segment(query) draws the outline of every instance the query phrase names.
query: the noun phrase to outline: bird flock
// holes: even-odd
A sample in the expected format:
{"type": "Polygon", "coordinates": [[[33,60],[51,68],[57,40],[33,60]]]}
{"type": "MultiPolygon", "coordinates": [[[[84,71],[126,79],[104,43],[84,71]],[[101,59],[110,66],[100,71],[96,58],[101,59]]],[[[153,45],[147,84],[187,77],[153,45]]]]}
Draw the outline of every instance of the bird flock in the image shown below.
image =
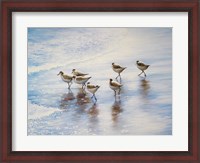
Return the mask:
{"type": "MultiPolygon", "coordinates": [[[[75,69],[73,69],[71,74],[65,74],[61,71],[56,75],[60,75],[62,80],[68,84],[68,89],[70,89],[73,82],[77,84],[82,85],[82,88],[84,91],[86,87],[88,89],[86,90],[92,94],[91,100],[93,98],[97,101],[95,94],[100,87],[101,86],[97,85],[89,84],[91,83],[87,81],[92,78],[90,77],[92,76],[88,76],[89,74],[84,73],[80,72],[75,69]]],[[[113,80],[114,79],[110,79],[109,82],[109,86],[114,92],[116,97],[118,91],[118,94],[120,94],[121,87],[123,86],[122,84],[118,82],[113,80]]],[[[119,64],[112,63],[112,67],[113,71],[117,73],[119,75],[115,78],[117,79],[120,78],[121,80],[121,75],[120,75],[127,67],[120,66],[119,64]]],[[[136,61],[137,68],[141,70],[141,73],[137,75],[139,76],[143,74],[146,78],[146,74],[144,71],[151,65],[144,64],[144,63],[140,61],[136,61]]]]}

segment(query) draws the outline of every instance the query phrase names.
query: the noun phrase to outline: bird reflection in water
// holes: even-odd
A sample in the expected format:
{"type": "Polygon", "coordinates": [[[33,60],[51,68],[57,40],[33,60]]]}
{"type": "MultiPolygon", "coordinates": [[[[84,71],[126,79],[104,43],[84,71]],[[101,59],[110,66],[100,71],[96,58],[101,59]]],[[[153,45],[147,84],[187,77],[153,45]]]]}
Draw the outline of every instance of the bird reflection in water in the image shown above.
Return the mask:
{"type": "Polygon", "coordinates": [[[140,87],[141,87],[140,92],[144,98],[145,97],[148,95],[150,87],[149,81],[145,80],[147,79],[142,79],[144,80],[141,80],[140,87]]]}
{"type": "Polygon", "coordinates": [[[76,103],[81,107],[85,104],[90,103],[90,98],[86,95],[86,91],[85,93],[82,89],[79,89],[79,90],[76,97],[77,98],[77,102],[76,103]]]}
{"type": "Polygon", "coordinates": [[[112,119],[115,123],[118,119],[119,114],[122,112],[121,104],[121,100],[119,99],[120,100],[115,99],[115,101],[111,108],[112,108],[112,119]]]}
{"type": "Polygon", "coordinates": [[[98,104],[93,104],[91,108],[89,108],[88,113],[91,117],[97,117],[99,113],[99,111],[97,105],[98,104]]]}
{"type": "Polygon", "coordinates": [[[98,106],[97,104],[93,104],[87,111],[89,117],[87,118],[89,118],[88,121],[88,129],[90,132],[90,133],[94,132],[92,133],[98,133],[99,127],[99,117],[98,119],[99,111],[98,106]]]}
{"type": "Polygon", "coordinates": [[[74,100],[75,98],[75,97],[72,91],[71,90],[70,88],[68,91],[68,93],[63,94],[61,98],[60,107],[62,109],[66,109],[66,108],[70,101],[74,100]]]}

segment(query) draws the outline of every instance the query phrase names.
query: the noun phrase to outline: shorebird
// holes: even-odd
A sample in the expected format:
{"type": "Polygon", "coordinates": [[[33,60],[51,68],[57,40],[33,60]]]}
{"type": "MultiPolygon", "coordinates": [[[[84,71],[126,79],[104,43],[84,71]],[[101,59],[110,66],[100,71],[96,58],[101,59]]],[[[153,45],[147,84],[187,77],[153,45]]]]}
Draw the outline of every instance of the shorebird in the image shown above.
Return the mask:
{"type": "Polygon", "coordinates": [[[68,83],[68,88],[69,90],[72,84],[72,82],[73,76],[64,74],[61,70],[57,75],[60,75],[62,80],[63,80],[63,81],[68,83]]]}
{"type": "Polygon", "coordinates": [[[113,71],[114,71],[119,74],[118,75],[116,78],[117,79],[118,77],[122,77],[120,75],[120,73],[126,69],[126,67],[123,67],[117,64],[113,63],[112,62],[112,67],[113,71]]]}
{"type": "Polygon", "coordinates": [[[82,85],[82,89],[84,89],[85,84],[91,77],[75,76],[73,76],[74,82],[78,84],[81,84],[82,85]]]}
{"type": "Polygon", "coordinates": [[[112,90],[114,90],[115,94],[116,97],[116,91],[118,90],[119,91],[118,94],[120,93],[120,90],[122,86],[123,85],[117,82],[118,81],[113,81],[113,79],[110,79],[109,85],[112,90]]]}
{"type": "Polygon", "coordinates": [[[137,67],[137,68],[141,70],[142,72],[139,74],[137,75],[140,76],[143,72],[146,78],[146,73],[143,71],[146,70],[150,65],[145,64],[139,61],[136,61],[137,67]]]}
{"type": "Polygon", "coordinates": [[[73,69],[72,72],[73,75],[76,76],[85,76],[89,74],[82,73],[78,71],[75,69],[73,69]]]}
{"type": "Polygon", "coordinates": [[[95,92],[101,87],[97,85],[93,85],[89,83],[91,82],[88,82],[87,85],[87,90],[94,95],[90,98],[93,98],[94,97],[97,102],[97,99],[95,95],[95,92]]]}

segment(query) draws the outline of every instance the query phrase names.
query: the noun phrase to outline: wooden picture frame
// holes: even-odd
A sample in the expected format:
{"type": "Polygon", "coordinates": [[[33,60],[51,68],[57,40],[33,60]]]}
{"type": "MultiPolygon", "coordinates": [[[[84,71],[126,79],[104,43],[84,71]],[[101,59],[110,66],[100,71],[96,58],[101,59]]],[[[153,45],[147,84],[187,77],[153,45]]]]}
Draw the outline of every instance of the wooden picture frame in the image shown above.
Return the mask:
{"type": "Polygon", "coordinates": [[[182,162],[180,161],[197,162],[199,161],[199,149],[200,148],[199,141],[199,102],[199,55],[198,51],[199,35],[199,0],[117,0],[82,0],[62,0],[58,1],[46,0],[32,0],[28,1],[22,0],[6,0],[1,2],[1,49],[1,76],[0,80],[1,92],[1,135],[1,162],[28,161],[26,162],[35,161],[52,161],[59,162],[85,161],[91,162],[100,161],[130,161],[134,162],[145,161],[160,162],[168,161],[182,162]],[[153,152],[151,151],[142,151],[132,152],[122,151],[118,152],[110,151],[109,152],[103,151],[99,152],[95,151],[63,152],[33,151],[32,152],[26,151],[12,151],[12,12],[70,12],[68,11],[78,12],[83,11],[92,12],[114,12],[118,11],[123,12],[170,12],[188,12],[189,22],[189,48],[188,55],[189,75],[188,79],[189,95],[188,115],[189,119],[189,131],[188,135],[189,139],[189,150],[185,152],[177,151],[168,151],[164,152],[158,151],[153,152]]]}

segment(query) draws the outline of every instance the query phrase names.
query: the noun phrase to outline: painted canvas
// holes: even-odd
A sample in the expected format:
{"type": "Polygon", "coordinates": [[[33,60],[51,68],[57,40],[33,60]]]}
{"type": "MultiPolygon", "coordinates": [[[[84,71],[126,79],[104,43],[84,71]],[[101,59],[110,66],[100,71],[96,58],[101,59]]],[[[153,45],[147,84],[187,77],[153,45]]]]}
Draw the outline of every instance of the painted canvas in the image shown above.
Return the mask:
{"type": "Polygon", "coordinates": [[[27,28],[28,40],[28,99],[28,128],[27,132],[29,136],[34,135],[108,135],[112,136],[125,135],[172,135],[172,28],[165,27],[117,28],[35,28],[27,28]]]}

